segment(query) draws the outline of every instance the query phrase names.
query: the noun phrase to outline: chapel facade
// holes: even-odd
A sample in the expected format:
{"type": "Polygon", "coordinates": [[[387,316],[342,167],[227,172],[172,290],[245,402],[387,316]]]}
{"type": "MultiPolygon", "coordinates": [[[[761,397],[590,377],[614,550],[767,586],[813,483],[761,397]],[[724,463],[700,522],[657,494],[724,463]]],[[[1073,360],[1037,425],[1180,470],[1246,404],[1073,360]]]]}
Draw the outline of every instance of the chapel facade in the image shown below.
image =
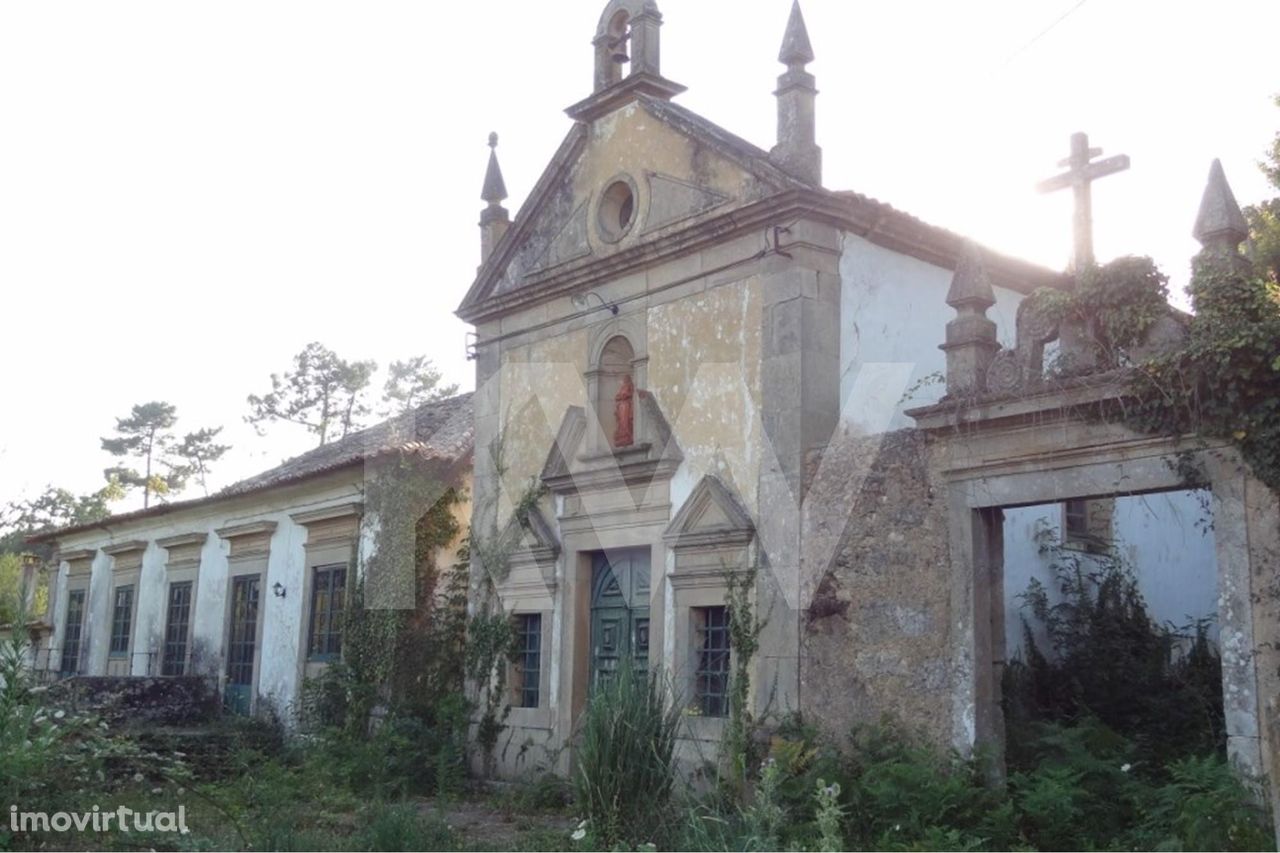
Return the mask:
{"type": "MultiPolygon", "coordinates": [[[[476,328],[476,455],[473,530],[479,538],[519,541],[495,558],[477,560],[477,607],[500,606],[517,621],[523,662],[512,673],[514,705],[499,762],[510,773],[566,745],[593,685],[627,659],[670,676],[688,712],[687,751],[714,751],[727,714],[728,645],[725,596],[734,573],[755,572],[758,611],[767,616],[752,680],[756,712],[800,710],[813,682],[825,685],[812,697],[825,705],[833,678],[804,664],[815,599],[836,594],[822,580],[844,539],[845,526],[821,531],[809,493],[832,436],[872,437],[904,424],[902,398],[913,381],[942,366],[947,292],[963,239],[861,195],[825,190],[816,127],[817,83],[806,67],[815,56],[800,8],[793,5],[779,56],[776,145],[764,151],[674,102],[684,87],[663,75],[660,14],[653,0],[612,0],[594,35],[594,91],[567,110],[573,125],[514,220],[502,205],[507,191],[493,152],[483,189],[482,266],[457,314],[476,328]]],[[[944,655],[915,638],[904,647],[886,637],[856,653],[870,662],[863,693],[921,692],[917,721],[940,733],[948,692],[944,655]],[[893,647],[891,662],[875,649],[893,647]]],[[[913,619],[943,632],[946,618],[935,548],[946,545],[941,529],[911,545],[922,566],[902,581],[913,619]]],[[[1049,270],[987,252],[984,262],[1001,314],[1011,322],[1021,296],[1061,278],[1049,270]]],[[[887,484],[897,510],[930,524],[908,478],[887,484]]],[[[877,701],[857,711],[841,700],[837,715],[876,714],[877,701]]],[[[847,482],[854,472],[827,467],[826,483],[847,482]]],[[[850,518],[851,491],[832,505],[850,518]]]]}
{"type": "MultiPolygon", "coordinates": [[[[572,123],[561,146],[513,219],[495,150],[484,181],[480,272],[456,313],[475,327],[476,394],[472,535],[495,546],[473,550],[473,610],[499,610],[515,622],[519,646],[508,676],[511,709],[495,755],[497,772],[514,776],[540,766],[570,770],[574,729],[595,685],[625,664],[665,677],[685,711],[679,751],[693,765],[714,757],[729,714],[729,673],[736,660],[726,627],[729,590],[745,580],[764,628],[749,663],[749,709],[759,720],[798,712],[836,736],[887,715],[961,753],[1002,744],[1001,673],[1010,652],[1002,578],[1006,553],[1035,550],[1026,508],[1060,504],[1062,536],[1084,551],[1129,523],[1115,501],[1134,495],[1195,503],[1174,468],[1178,437],[1142,436],[1096,417],[1127,394],[1123,379],[1100,370],[1064,383],[1047,379],[1047,354],[1082,357],[1080,330],[1050,321],[1036,292],[1072,287],[1072,277],[994,253],[871,198],[823,187],[812,45],[798,3],[793,4],[778,59],[777,138],[765,151],[676,103],[682,87],[663,74],[660,43],[663,18],[653,0],[610,0],[593,35],[594,90],[566,110],[572,123]]],[[[1280,738],[1276,660],[1261,639],[1280,625],[1276,603],[1264,604],[1257,585],[1280,556],[1275,497],[1242,469],[1228,447],[1202,449],[1215,531],[1203,566],[1216,592],[1229,752],[1246,770],[1273,771],[1280,738]]],[[[1203,208],[1232,223],[1230,189],[1213,179],[1203,208]]],[[[1171,312],[1150,348],[1178,340],[1186,323],[1171,312]]],[[[1242,236],[1211,224],[1196,229],[1208,248],[1242,236]]]]}

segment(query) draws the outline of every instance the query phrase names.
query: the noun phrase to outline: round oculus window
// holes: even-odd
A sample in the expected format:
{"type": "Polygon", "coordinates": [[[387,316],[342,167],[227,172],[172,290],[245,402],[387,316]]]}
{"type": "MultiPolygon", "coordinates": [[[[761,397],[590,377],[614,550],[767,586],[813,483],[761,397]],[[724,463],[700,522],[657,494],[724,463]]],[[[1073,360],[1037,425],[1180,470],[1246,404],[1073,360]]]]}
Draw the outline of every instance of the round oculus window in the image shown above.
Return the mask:
{"type": "Polygon", "coordinates": [[[609,242],[616,242],[622,239],[630,230],[634,224],[636,216],[636,195],[634,185],[629,178],[623,177],[611,182],[603,192],[598,208],[598,226],[602,238],[609,242]]]}

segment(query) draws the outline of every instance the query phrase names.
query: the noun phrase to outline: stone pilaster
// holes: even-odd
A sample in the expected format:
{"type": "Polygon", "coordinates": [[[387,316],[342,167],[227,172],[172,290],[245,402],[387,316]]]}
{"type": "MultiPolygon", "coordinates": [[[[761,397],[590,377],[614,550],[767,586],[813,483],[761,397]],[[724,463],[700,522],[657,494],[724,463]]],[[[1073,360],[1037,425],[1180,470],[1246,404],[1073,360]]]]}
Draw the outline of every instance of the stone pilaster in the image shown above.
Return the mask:
{"type": "Polygon", "coordinates": [[[839,420],[840,301],[839,236],[835,230],[806,221],[792,226],[787,248],[791,258],[775,255],[763,261],[760,285],[762,296],[762,361],[760,399],[766,444],[759,479],[757,520],[761,557],[758,592],[759,613],[768,617],[762,637],[756,696],[762,701],[772,698],[772,711],[785,712],[800,709],[801,621],[807,607],[805,578],[816,568],[805,565],[805,504],[811,475],[809,462],[829,443],[839,420]]]}

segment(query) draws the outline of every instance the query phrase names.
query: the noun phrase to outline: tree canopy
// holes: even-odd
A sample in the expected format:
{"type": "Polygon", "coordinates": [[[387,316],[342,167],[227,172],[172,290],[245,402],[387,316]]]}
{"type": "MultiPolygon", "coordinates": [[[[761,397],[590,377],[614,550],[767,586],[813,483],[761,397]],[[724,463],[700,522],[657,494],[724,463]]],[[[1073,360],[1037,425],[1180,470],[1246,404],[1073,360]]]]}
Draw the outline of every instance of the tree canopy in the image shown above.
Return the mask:
{"type": "Polygon", "coordinates": [[[318,342],[312,342],[294,357],[294,368],[282,374],[270,374],[271,391],[263,395],[251,395],[247,398],[252,412],[245,419],[263,435],[263,423],[281,421],[302,425],[317,437],[320,446],[335,438],[345,437],[350,431],[360,428],[363,418],[371,412],[365,394],[377,366],[375,361],[346,361],[318,342]]]}

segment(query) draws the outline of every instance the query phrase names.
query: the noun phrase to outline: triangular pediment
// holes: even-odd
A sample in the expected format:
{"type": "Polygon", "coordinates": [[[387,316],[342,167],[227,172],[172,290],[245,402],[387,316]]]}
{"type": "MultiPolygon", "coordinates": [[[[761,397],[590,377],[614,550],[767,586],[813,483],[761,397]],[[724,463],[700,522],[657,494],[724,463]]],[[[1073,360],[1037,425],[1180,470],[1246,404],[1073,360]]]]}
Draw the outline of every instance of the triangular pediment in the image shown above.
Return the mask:
{"type": "Polygon", "coordinates": [[[754,523],[735,491],[714,475],[706,475],[696,485],[664,533],[664,539],[674,547],[701,545],[741,544],[751,541],[755,530],[754,523]]]}
{"type": "Polygon", "coordinates": [[[533,506],[519,513],[513,514],[501,539],[510,545],[512,559],[531,559],[539,563],[553,562],[560,551],[560,544],[552,527],[537,507],[533,506]]]}
{"type": "Polygon", "coordinates": [[[548,287],[568,272],[610,261],[613,257],[773,195],[807,186],[771,163],[766,152],[675,104],[643,95],[588,123],[575,124],[481,271],[458,312],[465,317],[483,316],[486,303],[522,290],[548,287]],[[630,189],[623,216],[609,209],[610,188],[620,184],[630,189]]]}
{"type": "Polygon", "coordinates": [[[637,390],[637,403],[640,410],[634,444],[626,447],[593,452],[586,441],[588,429],[599,425],[588,423],[589,413],[581,407],[572,406],[567,409],[541,473],[541,481],[555,493],[581,492],[599,488],[611,488],[623,483],[632,485],[646,483],[657,478],[670,478],[683,460],[683,454],[655,397],[646,390],[637,390]]]}

